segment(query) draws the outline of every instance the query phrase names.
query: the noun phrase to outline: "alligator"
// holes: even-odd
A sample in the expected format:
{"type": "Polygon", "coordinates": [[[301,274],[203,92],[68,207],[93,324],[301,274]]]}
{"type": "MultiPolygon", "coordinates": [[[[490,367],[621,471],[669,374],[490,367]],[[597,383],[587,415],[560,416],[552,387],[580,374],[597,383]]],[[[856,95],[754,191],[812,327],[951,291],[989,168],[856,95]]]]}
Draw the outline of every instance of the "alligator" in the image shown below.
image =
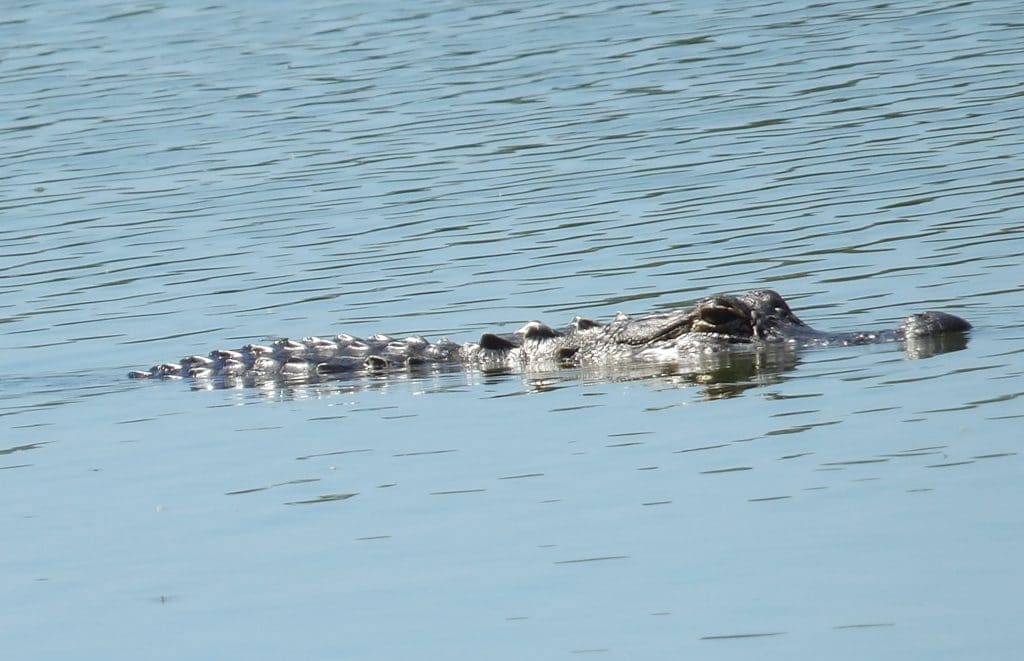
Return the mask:
{"type": "MultiPolygon", "coordinates": [[[[509,334],[484,333],[477,342],[457,343],[445,337],[433,343],[420,336],[400,338],[379,334],[364,338],[343,334],[330,337],[307,337],[297,341],[284,338],[265,344],[248,344],[237,350],[216,349],[207,355],[188,355],[176,363],[159,363],[147,371],[131,371],[128,376],[136,379],[171,378],[220,379],[231,384],[250,384],[275,380],[299,382],[450,366],[479,368],[485,370],[579,367],[637,362],[673,362],[709,354],[768,351],[773,349],[845,346],[901,342],[909,350],[926,338],[934,341],[951,336],[962,339],[972,324],[950,313],[929,311],[908,316],[896,329],[832,333],[816,330],[799,319],[779,293],[765,288],[741,294],[721,294],[705,297],[689,308],[631,316],[619,313],[608,324],[576,316],[565,328],[557,329],[536,320],[509,334]]],[[[949,349],[939,344],[925,354],[949,349]]]]}

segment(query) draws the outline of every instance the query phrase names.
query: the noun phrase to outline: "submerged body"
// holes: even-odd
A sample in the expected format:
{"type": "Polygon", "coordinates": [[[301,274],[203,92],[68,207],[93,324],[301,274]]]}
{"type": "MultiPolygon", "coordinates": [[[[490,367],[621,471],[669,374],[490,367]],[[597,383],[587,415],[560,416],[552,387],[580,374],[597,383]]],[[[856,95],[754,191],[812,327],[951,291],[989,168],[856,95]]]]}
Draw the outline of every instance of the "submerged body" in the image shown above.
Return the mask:
{"type": "Polygon", "coordinates": [[[558,330],[534,320],[512,334],[484,334],[478,342],[459,344],[445,338],[433,343],[422,337],[395,338],[378,334],[365,339],[343,334],[329,338],[309,337],[297,342],[283,338],[266,345],[251,344],[236,350],[216,350],[205,356],[187,356],[178,362],[154,365],[150,370],[129,372],[130,378],[221,378],[229,380],[280,379],[293,381],[310,380],[342,374],[415,369],[427,365],[461,365],[484,368],[581,366],[630,361],[677,361],[704,354],[728,351],[751,352],[783,346],[795,348],[841,346],[895,342],[913,343],[917,340],[970,330],[971,324],[958,316],[941,312],[925,312],[909,316],[897,328],[871,332],[826,333],[810,327],[793,314],[785,300],[773,290],[755,290],[739,295],[722,294],[703,299],[689,309],[632,316],[620,314],[607,324],[577,317],[567,327],[558,330]]]}

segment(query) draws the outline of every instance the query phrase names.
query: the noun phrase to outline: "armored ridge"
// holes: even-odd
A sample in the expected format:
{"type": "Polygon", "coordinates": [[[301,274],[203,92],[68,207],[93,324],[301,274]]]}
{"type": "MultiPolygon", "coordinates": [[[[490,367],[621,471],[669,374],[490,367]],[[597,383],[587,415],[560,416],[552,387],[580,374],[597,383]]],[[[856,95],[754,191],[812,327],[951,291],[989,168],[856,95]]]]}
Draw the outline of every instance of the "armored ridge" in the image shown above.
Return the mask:
{"type": "Polygon", "coordinates": [[[634,316],[619,314],[607,324],[577,317],[561,330],[533,320],[512,334],[483,334],[479,341],[459,344],[445,338],[433,343],[420,336],[397,338],[379,334],[364,339],[344,334],[331,337],[308,337],[298,341],[280,339],[266,345],[250,344],[236,350],[215,350],[206,355],[190,355],[175,363],[161,363],[146,371],[130,371],[129,378],[182,378],[263,381],[269,380],[306,381],[340,375],[422,369],[426,366],[459,365],[484,368],[549,367],[610,363],[625,361],[675,361],[702,354],[726,351],[756,351],[770,347],[789,346],[794,348],[841,346],[895,342],[911,343],[917,339],[970,330],[971,324],[958,316],[941,312],[925,312],[909,316],[897,328],[878,331],[831,333],[815,330],[799,319],[780,295],[773,290],[756,290],[737,295],[721,294],[702,299],[689,309],[634,316]]]}

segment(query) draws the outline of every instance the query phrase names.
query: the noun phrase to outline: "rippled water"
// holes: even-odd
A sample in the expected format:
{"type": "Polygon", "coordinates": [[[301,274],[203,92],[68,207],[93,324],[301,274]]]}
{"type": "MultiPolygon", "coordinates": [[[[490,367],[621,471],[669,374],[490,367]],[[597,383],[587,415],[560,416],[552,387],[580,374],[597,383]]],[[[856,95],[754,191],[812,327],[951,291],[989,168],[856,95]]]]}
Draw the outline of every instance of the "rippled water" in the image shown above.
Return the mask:
{"type": "Polygon", "coordinates": [[[1016,3],[518,3],[25,3],[7,9],[0,23],[4,174],[0,181],[0,495],[4,504],[2,646],[18,658],[395,658],[562,658],[588,652],[606,658],[1013,658],[1019,651],[1021,522],[1018,438],[1024,349],[1022,184],[1024,26],[1016,3]],[[273,337],[337,332],[448,335],[461,341],[537,318],[552,322],[682,306],[710,292],[778,288],[803,319],[822,329],[882,328],[925,308],[959,313],[976,324],[965,348],[916,361],[892,345],[761,356],[694,373],[657,365],[633,371],[570,370],[528,374],[443,373],[225,391],[183,382],[128,382],[124,372],[183,355],[273,337]]]}

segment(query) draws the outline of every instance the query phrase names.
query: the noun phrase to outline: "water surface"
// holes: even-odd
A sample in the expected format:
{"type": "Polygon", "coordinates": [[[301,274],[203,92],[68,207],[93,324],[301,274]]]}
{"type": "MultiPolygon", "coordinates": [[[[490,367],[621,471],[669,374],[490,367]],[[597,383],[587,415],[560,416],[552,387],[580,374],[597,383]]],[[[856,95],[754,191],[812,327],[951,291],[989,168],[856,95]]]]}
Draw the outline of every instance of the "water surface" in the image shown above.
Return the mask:
{"type": "Polygon", "coordinates": [[[1024,32],[1016,3],[713,3],[705,5],[466,2],[354,4],[40,3],[10,7],[3,21],[0,225],[0,495],[4,503],[2,646],[16,657],[31,658],[520,658],[1012,658],[1020,648],[1021,530],[1018,441],[1022,363],[1021,74],[1024,32]],[[893,345],[818,351],[700,374],[663,366],[630,372],[445,373],[215,391],[187,381],[134,383],[124,372],[192,353],[274,337],[340,332],[445,335],[464,341],[537,318],[550,322],[676,307],[707,294],[765,286],[781,291],[803,319],[822,329],[883,328],[916,310],[946,309],[976,324],[965,348],[917,360],[893,345]]]}

